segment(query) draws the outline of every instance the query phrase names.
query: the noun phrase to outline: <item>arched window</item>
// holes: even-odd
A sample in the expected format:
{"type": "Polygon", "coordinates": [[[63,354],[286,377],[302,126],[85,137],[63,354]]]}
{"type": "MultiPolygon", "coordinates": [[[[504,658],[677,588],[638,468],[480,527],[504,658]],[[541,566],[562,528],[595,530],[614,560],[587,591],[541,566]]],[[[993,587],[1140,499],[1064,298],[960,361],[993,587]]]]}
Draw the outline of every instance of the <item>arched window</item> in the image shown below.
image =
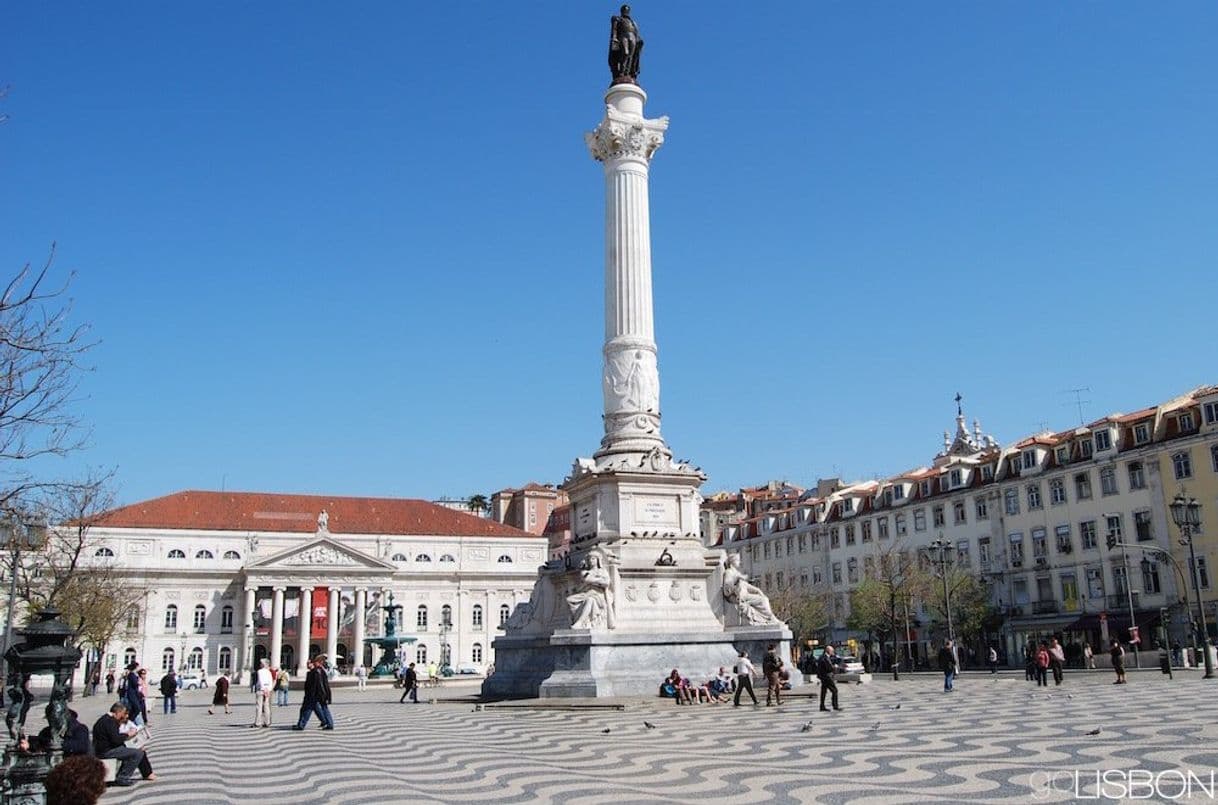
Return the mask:
{"type": "Polygon", "coordinates": [[[100,547],[95,551],[94,556],[97,557],[114,557],[115,555],[112,549],[105,547],[100,547]]]}
{"type": "Polygon", "coordinates": [[[222,609],[221,620],[221,633],[231,633],[233,630],[233,624],[234,612],[233,607],[229,605],[225,605],[222,609]]]}
{"type": "Polygon", "coordinates": [[[137,654],[135,648],[129,647],[124,650],[124,669],[130,666],[136,659],[137,654]]]}
{"type": "Polygon", "coordinates": [[[416,664],[426,664],[428,655],[427,648],[424,644],[417,647],[416,656],[416,664]]]}
{"type": "Polygon", "coordinates": [[[504,604],[499,607],[499,627],[503,628],[508,620],[511,612],[509,605],[504,604]]]}
{"type": "Polygon", "coordinates": [[[451,606],[446,604],[442,607],[441,620],[442,625],[450,627],[452,626],[452,610],[451,606]]]}
{"type": "Polygon", "coordinates": [[[230,671],[232,667],[232,650],[226,646],[220,649],[218,657],[218,666],[221,671],[230,671]]]}
{"type": "Polygon", "coordinates": [[[408,561],[406,556],[401,553],[397,553],[393,555],[391,560],[394,562],[404,562],[408,561]]]}
{"type": "Polygon", "coordinates": [[[451,665],[451,645],[446,643],[441,648],[441,667],[451,665]]]}
{"type": "Polygon", "coordinates": [[[426,605],[419,605],[417,609],[416,620],[416,625],[418,629],[426,629],[428,625],[428,611],[426,605]]]}
{"type": "Polygon", "coordinates": [[[130,631],[138,630],[140,619],[140,613],[138,609],[132,609],[127,613],[126,620],[126,629],[130,631]]]}
{"type": "Polygon", "coordinates": [[[178,615],[178,609],[176,605],[171,604],[166,607],[165,619],[164,623],[166,631],[176,631],[178,615]]]}
{"type": "Polygon", "coordinates": [[[454,557],[450,554],[444,554],[439,558],[439,562],[444,563],[451,563],[455,562],[454,557]]]}
{"type": "Polygon", "coordinates": [[[415,558],[415,562],[422,563],[430,563],[432,558],[427,554],[418,554],[415,558]]]}
{"type": "Polygon", "coordinates": [[[479,628],[483,626],[483,610],[481,605],[474,605],[471,612],[472,624],[473,627],[479,628]]]}
{"type": "Polygon", "coordinates": [[[480,664],[483,660],[483,648],[481,643],[474,643],[472,646],[472,651],[471,658],[472,662],[480,664]]]}
{"type": "Polygon", "coordinates": [[[200,559],[209,560],[214,559],[214,555],[211,551],[204,549],[198,551],[195,555],[195,559],[200,559]]]}
{"type": "Polygon", "coordinates": [[[505,554],[498,557],[498,563],[512,563],[512,559],[509,555],[505,554]]]}
{"type": "Polygon", "coordinates": [[[163,650],[162,661],[162,671],[167,672],[170,670],[175,668],[175,653],[173,648],[167,648],[163,650]]]}
{"type": "Polygon", "coordinates": [[[233,550],[229,550],[224,552],[223,557],[226,560],[240,560],[241,556],[238,551],[233,550]]]}
{"type": "Polygon", "coordinates": [[[185,552],[179,549],[172,549],[167,553],[167,558],[172,559],[185,559],[186,557],[185,552]]]}
{"type": "Polygon", "coordinates": [[[196,647],[191,650],[188,659],[188,668],[195,670],[201,670],[203,666],[203,649],[200,647],[196,647]]]}

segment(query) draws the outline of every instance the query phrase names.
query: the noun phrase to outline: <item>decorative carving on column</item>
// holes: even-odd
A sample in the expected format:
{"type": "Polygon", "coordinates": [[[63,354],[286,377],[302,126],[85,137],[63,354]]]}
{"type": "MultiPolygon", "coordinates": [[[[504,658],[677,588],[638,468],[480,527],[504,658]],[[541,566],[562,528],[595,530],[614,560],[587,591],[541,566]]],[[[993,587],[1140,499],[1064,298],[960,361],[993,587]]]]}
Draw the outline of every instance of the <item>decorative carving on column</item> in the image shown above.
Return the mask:
{"type": "Polygon", "coordinates": [[[648,119],[620,111],[610,104],[606,104],[606,117],[593,131],[585,134],[585,141],[593,158],[602,162],[626,158],[649,161],[664,141],[664,134],[669,124],[669,119],[666,115],[656,119],[648,119]]]}
{"type": "Polygon", "coordinates": [[[614,629],[616,624],[614,605],[613,577],[608,566],[610,560],[604,552],[594,551],[589,555],[580,574],[580,583],[578,591],[566,598],[567,602],[571,609],[573,629],[614,629]]]}

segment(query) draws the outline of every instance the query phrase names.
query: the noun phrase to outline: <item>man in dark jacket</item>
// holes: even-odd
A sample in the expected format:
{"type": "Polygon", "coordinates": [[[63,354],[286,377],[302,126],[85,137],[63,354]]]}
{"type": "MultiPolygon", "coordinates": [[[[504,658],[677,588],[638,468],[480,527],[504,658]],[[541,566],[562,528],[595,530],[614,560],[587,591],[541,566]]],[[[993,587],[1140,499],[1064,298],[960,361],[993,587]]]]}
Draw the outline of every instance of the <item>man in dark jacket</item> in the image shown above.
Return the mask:
{"type": "Polygon", "coordinates": [[[400,703],[404,703],[409,695],[413,703],[418,703],[417,696],[417,682],[418,678],[415,669],[415,663],[410,663],[403,674],[402,678],[404,691],[400,699],[400,703]]]}
{"type": "Polygon", "coordinates": [[[763,672],[767,681],[766,706],[770,706],[772,696],[776,705],[781,706],[781,683],[779,676],[783,663],[777,652],[776,645],[770,644],[763,658],[763,672]]]}
{"type": "Polygon", "coordinates": [[[144,750],[126,746],[127,737],[122,728],[128,721],[128,707],[121,703],[111,705],[110,712],[100,717],[93,727],[93,749],[97,757],[118,759],[120,764],[114,785],[129,786],[134,784],[133,773],[137,767],[145,779],[156,779],[144,750]]]}
{"type": "Polygon", "coordinates": [[[827,694],[831,693],[832,705],[833,710],[841,710],[838,701],[838,692],[834,678],[836,671],[836,666],[833,660],[835,650],[833,646],[829,644],[817,661],[816,672],[821,687],[820,696],[820,711],[829,711],[825,704],[827,694]]]}
{"type": "Polygon", "coordinates": [[[176,698],[178,690],[178,680],[172,667],[162,678],[159,683],[159,688],[163,698],[163,714],[176,713],[176,698]]]}
{"type": "Polygon", "coordinates": [[[957,672],[957,663],[952,640],[947,640],[939,651],[938,656],[938,661],[940,668],[944,674],[944,692],[951,692],[954,688],[953,682],[957,672]]]}
{"type": "Polygon", "coordinates": [[[331,730],[335,727],[329,711],[331,700],[331,693],[322,656],[308,660],[306,677],[304,684],[304,694],[297,723],[292,729],[303,730],[312,714],[317,714],[322,729],[331,730]]]}
{"type": "MultiPolygon", "coordinates": [[[[68,719],[61,743],[64,756],[93,754],[93,748],[88,727],[79,722],[77,712],[70,709],[66,712],[68,719]]],[[[41,730],[37,737],[37,745],[44,750],[49,749],[51,744],[51,729],[49,725],[41,730]]],[[[48,705],[48,721],[50,708],[48,705]]]]}

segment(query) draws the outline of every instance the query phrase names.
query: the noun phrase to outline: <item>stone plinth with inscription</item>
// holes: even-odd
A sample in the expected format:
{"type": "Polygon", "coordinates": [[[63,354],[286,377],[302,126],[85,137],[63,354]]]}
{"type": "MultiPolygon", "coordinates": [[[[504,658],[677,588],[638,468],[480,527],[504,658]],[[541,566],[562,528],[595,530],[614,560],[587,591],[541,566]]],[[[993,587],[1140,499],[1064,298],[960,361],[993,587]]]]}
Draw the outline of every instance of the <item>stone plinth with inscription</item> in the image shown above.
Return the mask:
{"type": "Polygon", "coordinates": [[[759,665],[767,643],[780,644],[781,656],[789,657],[790,631],[771,613],[767,599],[721,551],[706,551],[699,535],[699,488],[707,476],[686,462],[676,461],[660,432],[659,377],[652,305],[648,181],[650,160],[663,141],[669,120],[644,118],[645,92],[636,84],[615,84],[605,93],[605,117],[585,139],[593,157],[604,165],[606,209],[605,276],[605,336],[602,374],[604,438],[593,457],[577,459],[563,486],[570,499],[573,538],[571,554],[543,565],[529,601],[518,605],[495,644],[496,671],[483,685],[483,694],[490,698],[629,695],[655,692],[674,666],[700,682],[723,666],[730,668],[741,648],[759,665]]]}

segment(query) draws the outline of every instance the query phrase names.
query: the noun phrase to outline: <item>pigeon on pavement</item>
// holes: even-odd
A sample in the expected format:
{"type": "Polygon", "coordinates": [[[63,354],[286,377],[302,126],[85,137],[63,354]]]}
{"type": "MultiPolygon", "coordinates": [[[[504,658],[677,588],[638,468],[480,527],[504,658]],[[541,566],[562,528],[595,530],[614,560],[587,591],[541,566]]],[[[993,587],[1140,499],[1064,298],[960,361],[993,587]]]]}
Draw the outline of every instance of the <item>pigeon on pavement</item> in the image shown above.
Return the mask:
{"type": "Polygon", "coordinates": [[[644,725],[646,729],[655,729],[656,727],[657,726],[648,721],[643,721],[644,725]]]}
{"type": "Polygon", "coordinates": [[[800,730],[803,734],[804,733],[811,731],[813,726],[813,721],[809,721],[803,725],[800,730]]]}
{"type": "Polygon", "coordinates": [[[1098,727],[1086,733],[1088,736],[1093,736],[1101,734],[1102,729],[1098,727]]]}

